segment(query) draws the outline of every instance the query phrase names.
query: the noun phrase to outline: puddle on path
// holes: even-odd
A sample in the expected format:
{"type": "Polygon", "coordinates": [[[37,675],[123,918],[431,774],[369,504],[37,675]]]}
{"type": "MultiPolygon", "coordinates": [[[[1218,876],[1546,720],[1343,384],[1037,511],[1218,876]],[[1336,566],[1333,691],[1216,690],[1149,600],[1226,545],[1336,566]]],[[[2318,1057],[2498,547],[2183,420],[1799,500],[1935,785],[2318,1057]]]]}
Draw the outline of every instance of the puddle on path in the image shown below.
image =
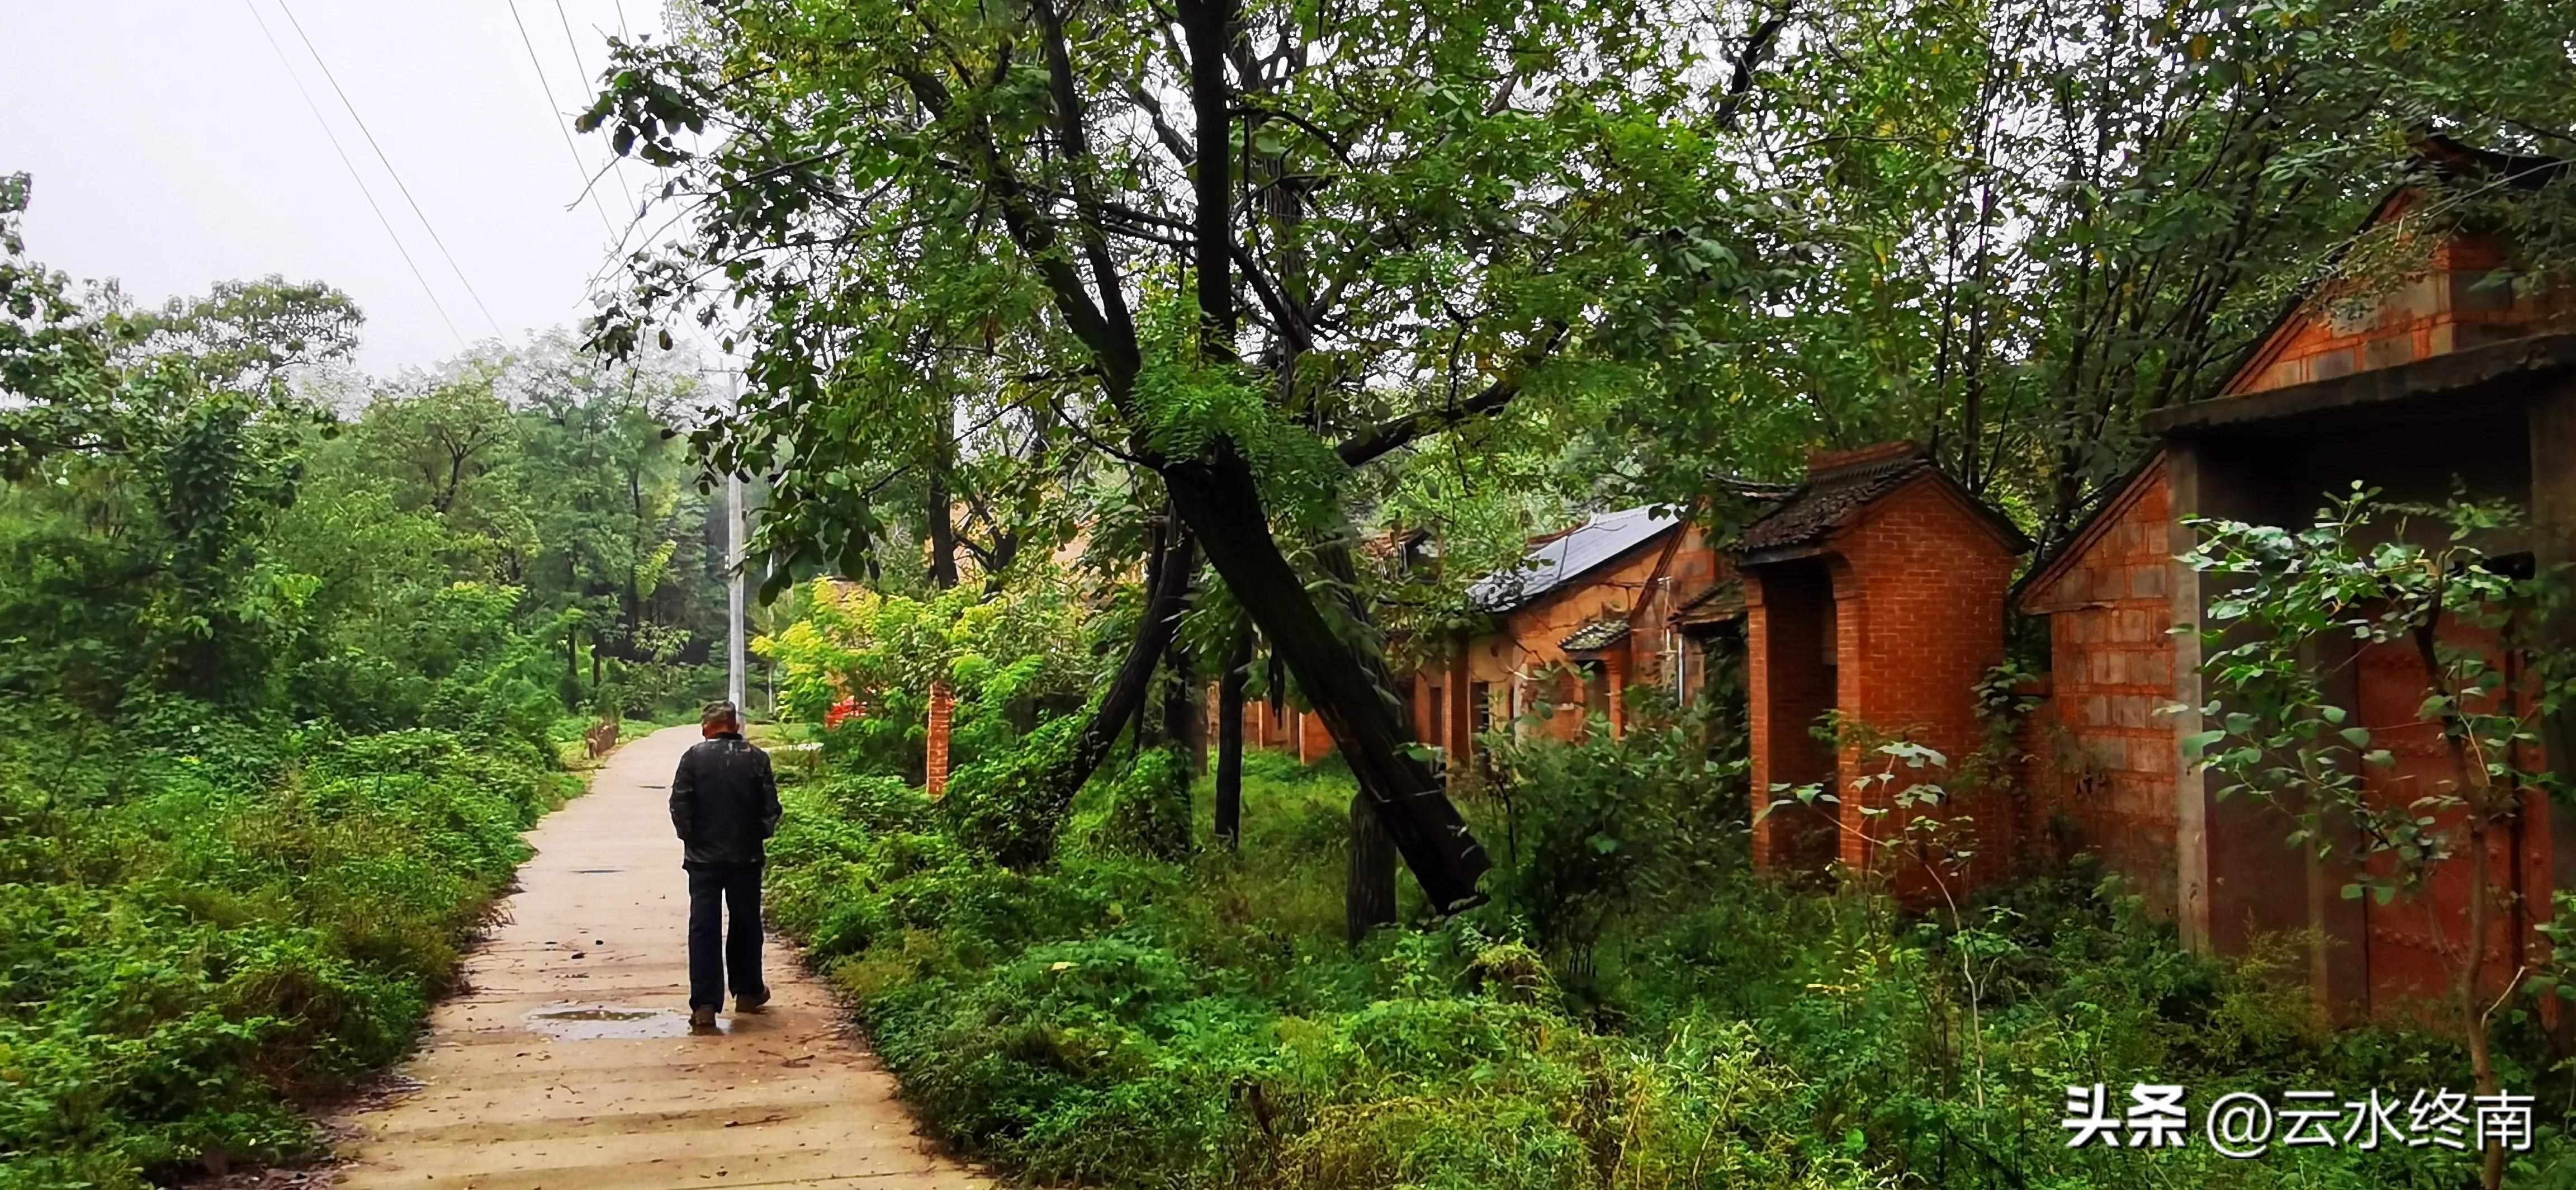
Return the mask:
{"type": "Polygon", "coordinates": [[[690,1032],[686,1014],[675,1010],[638,1008],[605,1004],[576,1004],[541,1009],[526,1017],[530,1030],[563,1040],[642,1039],[684,1036],[690,1032]]]}

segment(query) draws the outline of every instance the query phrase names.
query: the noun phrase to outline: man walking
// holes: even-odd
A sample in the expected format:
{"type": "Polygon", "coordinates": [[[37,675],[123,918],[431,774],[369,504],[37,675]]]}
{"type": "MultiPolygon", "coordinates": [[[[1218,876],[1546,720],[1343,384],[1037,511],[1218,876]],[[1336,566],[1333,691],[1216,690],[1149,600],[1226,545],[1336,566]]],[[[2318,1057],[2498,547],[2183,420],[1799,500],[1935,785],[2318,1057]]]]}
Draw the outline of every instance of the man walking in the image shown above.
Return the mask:
{"type": "Polygon", "coordinates": [[[682,756],[669,788],[673,825],[684,845],[690,903],[688,926],[691,1026],[711,1030],[729,980],[738,1013],[759,1013],[771,997],[760,975],[761,918],[760,888],[765,860],[765,841],[775,832],[783,813],[769,756],[743,739],[739,710],[729,700],[709,704],[702,715],[703,740],[682,756]],[[731,928],[720,944],[720,910],[729,904],[731,928]]]}

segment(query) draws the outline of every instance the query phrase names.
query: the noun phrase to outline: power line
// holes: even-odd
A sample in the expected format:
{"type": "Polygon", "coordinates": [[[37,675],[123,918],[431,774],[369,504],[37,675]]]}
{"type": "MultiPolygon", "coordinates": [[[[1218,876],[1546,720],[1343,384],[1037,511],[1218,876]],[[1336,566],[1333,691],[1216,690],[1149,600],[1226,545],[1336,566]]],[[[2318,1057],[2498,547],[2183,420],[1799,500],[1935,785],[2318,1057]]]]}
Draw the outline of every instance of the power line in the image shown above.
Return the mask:
{"type": "Polygon", "coordinates": [[[418,203],[342,88],[285,0],[277,0],[278,5],[339,97],[375,153],[469,295],[498,336],[505,334],[418,203]]]}
{"type": "Polygon", "coordinates": [[[589,175],[562,119],[562,107],[554,96],[545,71],[534,49],[515,0],[508,0],[513,19],[547,100],[552,118],[549,122],[555,125],[576,167],[576,172],[584,181],[584,193],[588,196],[606,231],[613,239],[617,234],[589,181],[589,175]]]}
{"type": "Polygon", "coordinates": [[[466,347],[467,343],[368,188],[318,106],[295,72],[278,42],[251,0],[243,0],[286,73],[303,99],[363,196],[432,305],[461,347],[466,347]]]}
{"type": "MultiPolygon", "coordinates": [[[[554,0],[560,23],[576,66],[577,74],[583,78],[585,87],[589,86],[591,77],[583,60],[579,44],[570,27],[568,18],[561,0],[554,0]]],[[[623,155],[614,155],[611,159],[611,169],[617,176],[619,187],[627,193],[630,206],[634,191],[623,172],[623,155]]],[[[595,176],[590,184],[595,187],[598,180],[595,176]]]]}

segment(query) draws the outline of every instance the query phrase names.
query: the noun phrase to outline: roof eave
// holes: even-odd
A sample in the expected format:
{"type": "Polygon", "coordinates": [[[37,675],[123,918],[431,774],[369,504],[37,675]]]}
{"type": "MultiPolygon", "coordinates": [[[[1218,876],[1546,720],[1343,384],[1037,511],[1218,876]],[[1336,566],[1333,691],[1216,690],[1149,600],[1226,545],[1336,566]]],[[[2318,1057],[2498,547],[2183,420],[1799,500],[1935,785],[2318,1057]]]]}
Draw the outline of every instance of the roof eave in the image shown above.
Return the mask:
{"type": "Polygon", "coordinates": [[[2576,332],[2534,335],[2308,383],[2242,395],[2213,397],[2152,412],[2140,419],[2143,429],[2161,435],[2187,434],[2330,413],[2338,410],[2385,405],[2418,398],[2459,394],[2510,379],[2576,369],[2576,332]]]}

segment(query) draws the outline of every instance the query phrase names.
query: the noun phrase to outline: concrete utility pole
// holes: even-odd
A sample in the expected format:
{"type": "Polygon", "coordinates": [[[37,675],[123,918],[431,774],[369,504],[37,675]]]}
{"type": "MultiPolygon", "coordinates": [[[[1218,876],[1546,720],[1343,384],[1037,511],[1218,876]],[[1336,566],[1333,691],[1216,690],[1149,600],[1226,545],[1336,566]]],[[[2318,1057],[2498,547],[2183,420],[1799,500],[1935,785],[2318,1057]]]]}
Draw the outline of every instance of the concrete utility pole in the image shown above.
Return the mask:
{"type": "MultiPolygon", "coordinates": [[[[738,474],[728,473],[727,478],[727,559],[729,610],[727,626],[728,681],[727,697],[738,709],[746,706],[747,649],[745,631],[745,528],[742,482],[738,474]]],[[[738,409],[740,378],[737,373],[729,379],[729,408],[738,409]]]]}

